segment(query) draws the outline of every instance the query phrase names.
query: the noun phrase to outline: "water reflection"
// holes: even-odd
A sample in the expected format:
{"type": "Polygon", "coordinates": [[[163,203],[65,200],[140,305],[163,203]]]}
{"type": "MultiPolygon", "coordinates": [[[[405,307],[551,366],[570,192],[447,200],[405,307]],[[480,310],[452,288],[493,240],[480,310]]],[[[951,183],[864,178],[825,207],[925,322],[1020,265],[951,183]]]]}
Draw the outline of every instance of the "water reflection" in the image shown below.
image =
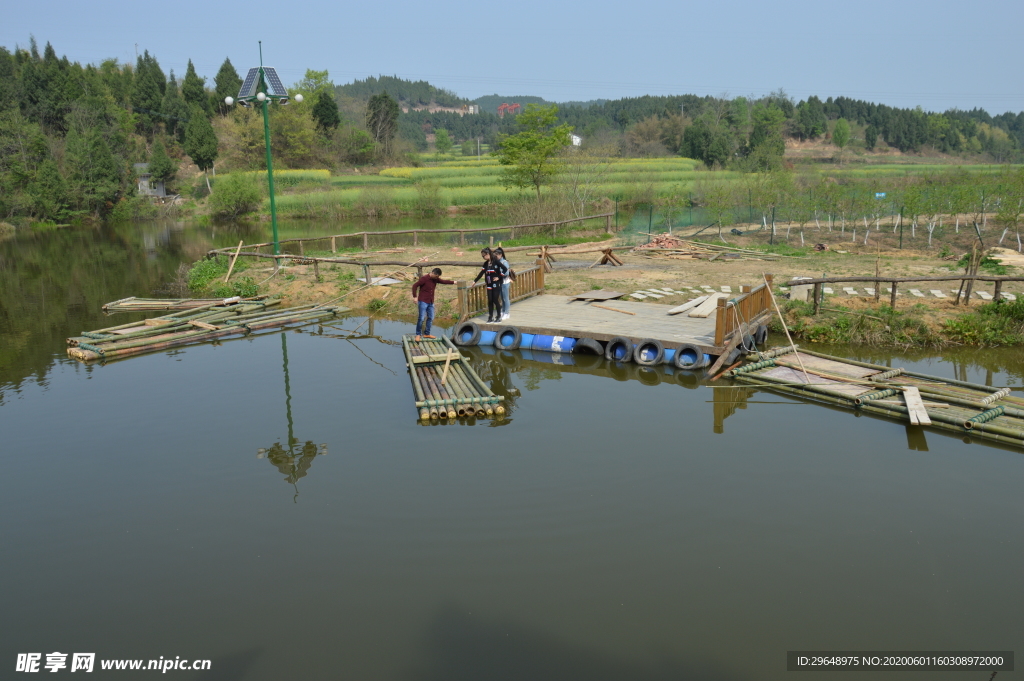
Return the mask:
{"type": "Polygon", "coordinates": [[[315,458],[319,455],[327,455],[327,443],[318,446],[310,439],[301,444],[294,434],[294,427],[287,346],[287,332],[281,332],[282,364],[285,398],[285,409],[287,424],[287,446],[276,441],[270,448],[257,450],[257,459],[265,458],[285,476],[285,480],[294,487],[293,501],[297,503],[299,492],[297,484],[300,479],[306,476],[315,458]]]}

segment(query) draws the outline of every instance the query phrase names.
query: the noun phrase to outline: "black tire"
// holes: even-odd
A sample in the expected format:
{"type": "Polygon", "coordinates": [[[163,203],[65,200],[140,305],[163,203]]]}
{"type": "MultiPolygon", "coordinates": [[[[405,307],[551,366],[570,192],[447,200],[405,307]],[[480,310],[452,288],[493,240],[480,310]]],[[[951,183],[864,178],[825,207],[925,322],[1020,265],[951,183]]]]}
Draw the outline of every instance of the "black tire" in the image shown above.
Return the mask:
{"type": "Polygon", "coordinates": [[[768,329],[766,325],[759,325],[754,335],[754,339],[757,346],[762,346],[766,343],[768,334],[768,329]]]}
{"type": "Polygon", "coordinates": [[[723,366],[728,367],[735,363],[743,355],[745,351],[741,348],[737,347],[729,353],[723,366]]]}
{"type": "Polygon", "coordinates": [[[655,339],[643,339],[634,347],[633,358],[634,362],[642,366],[653,366],[660,365],[664,360],[665,351],[662,343],[655,339]],[[653,350],[653,356],[649,356],[653,350]]]}
{"type": "Polygon", "coordinates": [[[610,361],[616,362],[631,362],[633,353],[633,346],[632,342],[629,338],[621,337],[613,337],[607,344],[605,348],[605,358],[610,361]]]}
{"type": "Polygon", "coordinates": [[[648,386],[658,386],[662,381],[662,372],[649,365],[642,365],[636,368],[636,375],[639,382],[648,386]]]}
{"type": "Polygon", "coordinates": [[[505,326],[498,329],[494,340],[494,347],[499,350],[515,350],[519,348],[522,340],[522,333],[517,327],[511,326],[505,326]],[[504,336],[509,335],[510,333],[512,337],[507,343],[504,339],[504,336]]]}
{"type": "Polygon", "coordinates": [[[576,343],[573,349],[573,354],[578,354],[591,353],[600,356],[604,356],[604,347],[600,342],[590,338],[580,338],[576,343]]]}
{"type": "Polygon", "coordinates": [[[703,368],[707,363],[703,350],[695,345],[687,343],[680,346],[676,351],[673,358],[673,364],[677,369],[690,370],[697,370],[703,368]]]}
{"type": "Polygon", "coordinates": [[[478,324],[473,321],[466,321],[456,327],[452,340],[456,345],[468,347],[477,345],[480,342],[481,330],[478,324]],[[470,335],[466,336],[467,332],[470,335]]]}

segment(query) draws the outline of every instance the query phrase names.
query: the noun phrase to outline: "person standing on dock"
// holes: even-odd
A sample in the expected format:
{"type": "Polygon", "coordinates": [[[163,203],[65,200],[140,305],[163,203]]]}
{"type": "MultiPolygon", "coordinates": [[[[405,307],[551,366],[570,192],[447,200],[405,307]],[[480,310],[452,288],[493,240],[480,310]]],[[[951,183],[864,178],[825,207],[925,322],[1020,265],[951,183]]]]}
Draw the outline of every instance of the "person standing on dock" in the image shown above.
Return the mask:
{"type": "Polygon", "coordinates": [[[501,293],[502,305],[502,312],[499,321],[504,321],[509,319],[510,315],[510,289],[514,274],[502,248],[499,246],[494,251],[501,263],[506,268],[506,273],[502,281],[501,293]]]}
{"type": "Polygon", "coordinates": [[[501,286],[507,270],[498,257],[490,248],[485,248],[480,251],[484,261],[482,269],[473,282],[479,281],[483,276],[486,288],[488,301],[488,318],[487,323],[492,323],[500,321],[502,313],[501,286]]]}
{"type": "Polygon", "coordinates": [[[418,304],[418,314],[415,333],[415,340],[420,341],[424,337],[428,339],[433,339],[436,337],[430,334],[435,311],[434,302],[434,293],[437,284],[454,284],[454,281],[441,279],[442,269],[434,268],[430,273],[419,278],[412,286],[412,300],[418,304]]]}

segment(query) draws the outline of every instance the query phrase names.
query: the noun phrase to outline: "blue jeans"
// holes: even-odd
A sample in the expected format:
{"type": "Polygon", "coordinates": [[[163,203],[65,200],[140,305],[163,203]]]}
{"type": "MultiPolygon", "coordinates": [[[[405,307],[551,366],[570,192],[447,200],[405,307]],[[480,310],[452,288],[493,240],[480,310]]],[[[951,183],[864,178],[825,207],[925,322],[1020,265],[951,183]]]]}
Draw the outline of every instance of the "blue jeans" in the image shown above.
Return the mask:
{"type": "Polygon", "coordinates": [[[510,290],[511,282],[505,283],[502,286],[501,292],[504,310],[503,311],[505,315],[509,314],[510,310],[510,290]]]}
{"type": "Polygon", "coordinates": [[[434,318],[435,309],[433,303],[427,303],[420,301],[418,303],[418,314],[415,335],[430,335],[432,322],[434,318]]]}

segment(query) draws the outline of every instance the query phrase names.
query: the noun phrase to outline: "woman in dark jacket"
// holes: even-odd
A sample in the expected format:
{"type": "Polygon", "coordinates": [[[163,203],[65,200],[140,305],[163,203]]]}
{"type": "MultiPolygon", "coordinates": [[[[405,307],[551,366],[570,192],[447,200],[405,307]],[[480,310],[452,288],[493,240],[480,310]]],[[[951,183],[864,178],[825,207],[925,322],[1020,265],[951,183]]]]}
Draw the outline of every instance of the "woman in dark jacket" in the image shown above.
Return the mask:
{"type": "Polygon", "coordinates": [[[503,280],[508,275],[508,268],[502,264],[501,259],[487,247],[480,252],[486,259],[480,272],[473,282],[479,281],[483,276],[487,292],[488,306],[488,323],[499,322],[502,315],[502,304],[501,293],[503,280]]]}

